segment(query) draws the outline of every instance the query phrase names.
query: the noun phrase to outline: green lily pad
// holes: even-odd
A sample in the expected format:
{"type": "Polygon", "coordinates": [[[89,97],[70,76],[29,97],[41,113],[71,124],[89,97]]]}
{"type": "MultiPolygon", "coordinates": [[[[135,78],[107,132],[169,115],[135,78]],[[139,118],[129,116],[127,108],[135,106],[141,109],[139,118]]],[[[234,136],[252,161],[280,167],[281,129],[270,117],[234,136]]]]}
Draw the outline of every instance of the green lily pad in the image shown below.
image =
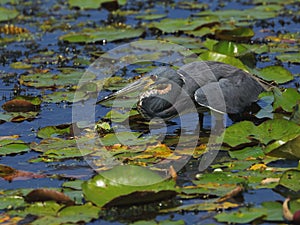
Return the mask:
{"type": "Polygon", "coordinates": [[[40,112],[3,112],[5,113],[0,113],[0,121],[9,122],[21,122],[26,121],[24,120],[30,121],[36,118],[39,113],[40,112]]]}
{"type": "Polygon", "coordinates": [[[256,74],[257,75],[267,81],[274,81],[279,84],[285,83],[294,79],[293,75],[288,70],[280,66],[268,66],[258,71],[256,74]]]}
{"type": "Polygon", "coordinates": [[[59,211],[58,216],[58,217],[63,218],[65,218],[66,223],[67,222],[71,222],[76,223],[80,221],[81,222],[88,222],[92,220],[93,219],[97,219],[99,216],[100,208],[97,207],[92,205],[91,203],[87,203],[83,205],[70,206],[63,209],[59,211]]]}
{"type": "Polygon", "coordinates": [[[200,55],[199,58],[200,59],[206,61],[216,61],[221,62],[232,65],[243,70],[247,70],[246,66],[238,59],[234,57],[226,55],[211,51],[206,51],[200,55]]]}
{"type": "Polygon", "coordinates": [[[225,134],[223,141],[232,147],[247,143],[250,143],[254,141],[258,141],[266,145],[271,141],[277,140],[281,140],[283,145],[286,141],[290,140],[296,137],[300,134],[300,127],[294,123],[283,119],[275,119],[273,120],[269,120],[265,122],[258,126],[256,126],[252,123],[248,121],[244,121],[236,124],[226,129],[225,134]]]}
{"type": "Polygon", "coordinates": [[[116,2],[121,5],[125,4],[127,2],[123,0],[88,0],[84,1],[78,0],[69,0],[68,2],[71,8],[72,7],[78,7],[82,9],[96,9],[100,8],[103,3],[112,3],[116,2]]]}
{"type": "Polygon", "coordinates": [[[282,210],[282,204],[279,202],[264,202],[262,203],[263,211],[264,209],[267,213],[266,212],[266,217],[263,218],[264,221],[274,221],[278,222],[280,221],[284,221],[282,210]]]}
{"type": "Polygon", "coordinates": [[[2,139],[4,140],[0,140],[0,154],[1,156],[5,155],[16,154],[20,153],[27,152],[30,150],[29,146],[25,142],[21,140],[7,139],[2,139]]]}
{"type": "Polygon", "coordinates": [[[80,82],[79,81],[83,83],[88,82],[94,79],[95,79],[96,75],[92,73],[85,73],[85,75],[83,71],[78,71],[74,70],[74,71],[67,73],[54,74],[50,73],[42,74],[36,74],[22,75],[19,80],[21,84],[28,86],[39,88],[56,87],[56,88],[69,86],[70,85],[76,85],[80,82]]]}
{"type": "Polygon", "coordinates": [[[2,210],[7,209],[11,209],[20,207],[25,205],[26,204],[24,200],[21,196],[14,195],[11,195],[7,196],[0,196],[0,209],[2,210]]]}
{"type": "Polygon", "coordinates": [[[300,94],[296,89],[292,88],[288,88],[281,92],[277,89],[275,89],[273,90],[274,100],[273,106],[274,110],[281,108],[287,112],[293,112],[293,107],[299,102],[300,98],[300,94]]]}
{"type": "Polygon", "coordinates": [[[30,64],[25,63],[21,62],[13,62],[15,63],[11,63],[10,66],[11,68],[16,69],[24,69],[26,70],[32,68],[32,65],[30,64]]]}
{"type": "Polygon", "coordinates": [[[92,43],[105,40],[109,42],[139,37],[144,31],[143,29],[125,28],[103,27],[96,29],[85,29],[80,32],[76,33],[69,33],[64,35],[60,37],[60,40],[72,43],[92,43]]]}
{"type": "Polygon", "coordinates": [[[108,112],[104,117],[104,118],[109,119],[113,122],[123,122],[128,119],[129,119],[130,116],[138,115],[140,113],[136,110],[132,110],[128,112],[122,113],[119,112],[115,110],[112,110],[108,112]]]}
{"type": "Polygon", "coordinates": [[[154,22],[149,25],[153,27],[154,27],[166,33],[174,33],[180,31],[188,31],[195,30],[195,29],[208,24],[216,23],[218,22],[215,17],[205,17],[202,19],[193,20],[185,19],[171,19],[167,18],[162,20],[159,22],[154,22]]]}
{"type": "Polygon", "coordinates": [[[218,222],[234,223],[241,224],[249,224],[250,222],[263,217],[267,215],[267,211],[259,208],[242,208],[237,211],[226,213],[228,212],[224,212],[219,214],[214,217],[218,222]]]}
{"type": "Polygon", "coordinates": [[[90,97],[89,96],[86,92],[80,91],[57,91],[50,94],[46,95],[43,96],[43,101],[46,102],[53,103],[68,102],[73,103],[86,100],[90,97]]]}
{"type": "Polygon", "coordinates": [[[15,18],[19,15],[19,12],[17,10],[4,8],[5,7],[0,7],[0,22],[7,21],[8,21],[15,18]]]}
{"type": "Polygon", "coordinates": [[[94,143],[91,139],[84,137],[83,137],[76,140],[65,140],[61,138],[48,138],[43,140],[38,144],[34,142],[30,144],[30,148],[34,150],[34,151],[43,152],[43,154],[39,156],[45,161],[54,161],[66,159],[71,158],[76,158],[85,156],[93,152],[94,143]],[[81,145],[81,149],[78,148],[77,141],[81,145]],[[85,146],[85,148],[82,147],[85,146]]]}
{"type": "Polygon", "coordinates": [[[276,58],[283,62],[298,63],[300,63],[300,53],[290,53],[286,54],[281,54],[276,56],[276,58]]]}
{"type": "Polygon", "coordinates": [[[144,15],[139,15],[135,17],[136,19],[149,20],[153,20],[165,18],[167,15],[165,14],[146,14],[144,15]]]}
{"type": "Polygon", "coordinates": [[[213,50],[216,52],[227,55],[236,57],[244,54],[249,51],[247,47],[245,45],[236,43],[235,42],[227,41],[221,41],[219,42],[213,46],[213,50]]]}
{"type": "Polygon", "coordinates": [[[251,39],[255,34],[253,30],[247,27],[239,27],[229,30],[217,30],[215,33],[216,37],[223,40],[234,41],[247,41],[251,39]]]}
{"type": "Polygon", "coordinates": [[[53,126],[49,126],[41,128],[38,130],[37,135],[39,138],[43,138],[43,139],[57,136],[62,135],[70,134],[70,130],[71,126],[70,124],[65,124],[63,125],[53,126]]]}
{"type": "Polygon", "coordinates": [[[100,207],[107,206],[128,205],[145,203],[158,201],[163,199],[167,199],[176,194],[175,182],[172,180],[164,180],[157,174],[148,169],[136,166],[131,166],[128,165],[124,166],[117,166],[110,170],[101,173],[83,184],[82,187],[85,198],[100,207]]]}
{"type": "Polygon", "coordinates": [[[285,187],[294,192],[299,192],[300,190],[300,171],[296,169],[290,169],[292,170],[288,170],[283,173],[280,179],[279,184],[285,187]]]}

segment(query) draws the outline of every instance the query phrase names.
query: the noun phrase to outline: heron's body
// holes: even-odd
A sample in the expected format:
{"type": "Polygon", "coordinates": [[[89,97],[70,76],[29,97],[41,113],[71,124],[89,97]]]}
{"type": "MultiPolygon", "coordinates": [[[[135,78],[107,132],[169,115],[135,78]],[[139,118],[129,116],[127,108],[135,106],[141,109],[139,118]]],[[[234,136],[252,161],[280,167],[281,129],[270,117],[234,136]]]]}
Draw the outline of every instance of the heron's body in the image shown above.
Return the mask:
{"type": "Polygon", "coordinates": [[[256,101],[260,93],[265,90],[261,83],[248,73],[235,67],[223,63],[207,61],[196,61],[183,66],[176,71],[169,67],[162,67],[154,70],[148,78],[152,84],[145,88],[139,89],[142,82],[138,81],[123,90],[118,91],[113,95],[118,95],[133,90],[141,90],[137,104],[137,108],[142,115],[148,119],[159,117],[164,119],[168,119],[195,108],[208,108],[219,112],[233,114],[243,112],[247,106],[256,101]]]}

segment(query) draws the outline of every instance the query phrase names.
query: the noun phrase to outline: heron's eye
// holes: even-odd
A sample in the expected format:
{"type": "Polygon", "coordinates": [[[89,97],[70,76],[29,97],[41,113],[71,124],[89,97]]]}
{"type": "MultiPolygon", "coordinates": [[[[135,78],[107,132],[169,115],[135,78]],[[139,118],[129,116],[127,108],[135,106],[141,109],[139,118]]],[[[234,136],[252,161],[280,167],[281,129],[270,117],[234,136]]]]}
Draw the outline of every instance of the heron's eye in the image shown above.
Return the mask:
{"type": "Polygon", "coordinates": [[[152,81],[156,81],[157,77],[156,75],[151,75],[150,78],[152,81]]]}
{"type": "Polygon", "coordinates": [[[156,87],[157,90],[163,90],[169,87],[169,84],[158,84],[156,87]]]}

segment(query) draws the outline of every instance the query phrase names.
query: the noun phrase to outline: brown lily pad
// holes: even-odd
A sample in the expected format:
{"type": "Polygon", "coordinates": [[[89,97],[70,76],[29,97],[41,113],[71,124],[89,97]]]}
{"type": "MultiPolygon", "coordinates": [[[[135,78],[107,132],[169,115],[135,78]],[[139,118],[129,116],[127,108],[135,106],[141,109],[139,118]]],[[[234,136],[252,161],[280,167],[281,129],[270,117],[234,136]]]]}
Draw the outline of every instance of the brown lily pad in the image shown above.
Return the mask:
{"type": "Polygon", "coordinates": [[[73,200],[72,200],[66,195],[61,192],[54,190],[46,189],[42,188],[40,189],[36,189],[30,192],[24,197],[26,202],[30,203],[35,202],[55,201],[58,203],[60,203],[68,205],[73,205],[75,204],[73,200]]]}

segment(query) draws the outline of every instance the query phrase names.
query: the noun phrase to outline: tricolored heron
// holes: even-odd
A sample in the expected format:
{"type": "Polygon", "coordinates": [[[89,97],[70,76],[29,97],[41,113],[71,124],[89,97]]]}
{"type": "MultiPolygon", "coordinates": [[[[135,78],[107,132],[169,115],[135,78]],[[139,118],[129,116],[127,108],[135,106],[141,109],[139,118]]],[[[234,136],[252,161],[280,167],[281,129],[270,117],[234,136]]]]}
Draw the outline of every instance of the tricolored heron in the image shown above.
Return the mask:
{"type": "Polygon", "coordinates": [[[233,66],[219,62],[207,61],[197,61],[185,65],[176,70],[169,67],[160,67],[152,71],[149,75],[144,77],[124,88],[104,98],[102,101],[134,91],[140,91],[139,97],[137,101],[137,108],[144,118],[149,119],[158,117],[166,120],[174,117],[180,114],[187,112],[196,107],[198,110],[209,109],[222,113],[235,114],[243,112],[247,106],[256,101],[260,93],[266,89],[264,85],[257,78],[246,72],[233,66]]]}

